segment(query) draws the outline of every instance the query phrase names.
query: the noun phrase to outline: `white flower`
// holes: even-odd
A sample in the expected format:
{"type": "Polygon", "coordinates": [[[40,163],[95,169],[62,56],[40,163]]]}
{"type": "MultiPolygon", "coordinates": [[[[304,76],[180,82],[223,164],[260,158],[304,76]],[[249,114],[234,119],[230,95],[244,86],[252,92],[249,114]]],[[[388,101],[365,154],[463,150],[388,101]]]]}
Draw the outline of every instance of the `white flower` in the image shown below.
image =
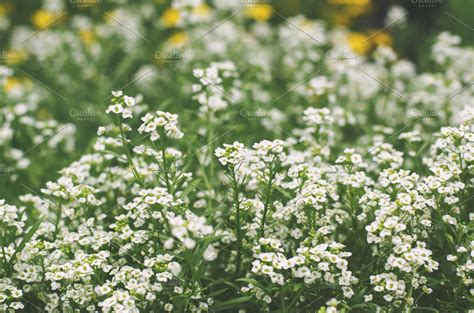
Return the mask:
{"type": "Polygon", "coordinates": [[[151,134],[150,139],[154,141],[158,140],[162,135],[166,136],[170,138],[174,138],[178,139],[183,137],[184,135],[178,127],[177,122],[178,117],[176,114],[172,114],[168,112],[156,111],[154,114],[148,113],[142,118],[143,123],[140,126],[138,130],[141,133],[145,132],[151,134]]]}
{"type": "Polygon", "coordinates": [[[220,163],[224,166],[228,164],[236,165],[241,163],[244,161],[247,154],[243,144],[236,141],[232,144],[224,144],[224,148],[218,148],[215,150],[215,154],[218,158],[220,163]]]}
{"type": "Polygon", "coordinates": [[[396,21],[396,25],[402,25],[404,24],[406,20],[406,16],[408,12],[402,6],[396,5],[392,5],[391,7],[390,5],[385,21],[385,25],[387,26],[395,23],[396,21]]]}
{"type": "Polygon", "coordinates": [[[130,96],[123,95],[122,91],[113,91],[112,94],[113,96],[111,100],[111,104],[107,107],[106,112],[107,113],[121,114],[124,119],[133,117],[132,116],[132,111],[128,108],[130,107],[134,105],[135,105],[135,99],[132,97],[128,97],[130,96]]]}
{"type": "Polygon", "coordinates": [[[175,262],[171,262],[168,264],[168,268],[174,276],[176,276],[180,274],[181,270],[181,265],[179,263],[175,262]]]}
{"type": "Polygon", "coordinates": [[[133,97],[125,96],[124,97],[124,101],[127,106],[134,106],[136,103],[135,99],[133,97]]]}

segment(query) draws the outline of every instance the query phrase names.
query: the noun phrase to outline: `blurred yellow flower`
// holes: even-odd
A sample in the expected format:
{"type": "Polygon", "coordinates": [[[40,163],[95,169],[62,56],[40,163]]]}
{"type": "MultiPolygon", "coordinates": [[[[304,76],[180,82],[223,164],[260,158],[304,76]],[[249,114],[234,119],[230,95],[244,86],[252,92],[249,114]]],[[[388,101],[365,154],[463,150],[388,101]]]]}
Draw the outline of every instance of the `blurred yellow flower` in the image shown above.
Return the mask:
{"type": "Polygon", "coordinates": [[[349,45],[353,51],[359,54],[364,55],[368,53],[370,51],[371,47],[371,43],[368,36],[362,33],[354,32],[355,33],[350,33],[347,37],[347,38],[349,45]]]}
{"type": "Polygon", "coordinates": [[[273,11],[273,9],[271,5],[267,4],[257,4],[247,7],[244,11],[245,15],[257,21],[265,21],[271,18],[273,11]]]}
{"type": "Polygon", "coordinates": [[[169,37],[167,42],[172,45],[176,47],[180,47],[182,46],[187,42],[188,38],[187,34],[183,32],[176,32],[169,37]]]}
{"type": "Polygon", "coordinates": [[[328,5],[336,7],[331,10],[334,11],[330,14],[334,22],[339,25],[348,26],[352,21],[352,19],[365,14],[370,11],[371,7],[371,0],[328,0],[328,5]]]}
{"type": "Polygon", "coordinates": [[[173,27],[177,26],[181,19],[181,15],[180,11],[176,9],[170,8],[165,11],[162,16],[161,19],[162,24],[166,27],[173,27]]]}
{"type": "Polygon", "coordinates": [[[92,43],[95,41],[95,37],[94,33],[90,30],[82,30],[79,32],[79,36],[83,43],[87,45],[93,44],[92,43]]]}
{"type": "Polygon", "coordinates": [[[372,31],[370,36],[360,32],[350,33],[347,38],[349,45],[353,51],[359,54],[364,55],[368,54],[376,47],[381,45],[384,46],[391,46],[393,42],[391,35],[386,32],[378,31],[372,31]]]}
{"type": "Polygon", "coordinates": [[[19,79],[14,77],[11,77],[7,78],[3,85],[5,92],[7,92],[7,93],[11,91],[16,87],[19,87],[21,84],[19,79]]]}
{"type": "Polygon", "coordinates": [[[210,9],[208,5],[204,3],[192,8],[192,14],[193,14],[200,17],[208,17],[210,14],[210,9]]]}
{"type": "Polygon", "coordinates": [[[8,50],[4,52],[2,53],[4,54],[0,54],[0,57],[4,60],[5,64],[10,65],[16,65],[24,62],[27,58],[27,53],[23,50],[8,50]]]}
{"type": "Polygon", "coordinates": [[[6,13],[6,9],[4,5],[2,4],[0,4],[0,16],[4,16],[6,13]]]}
{"type": "Polygon", "coordinates": [[[345,10],[346,14],[352,17],[356,17],[365,14],[370,11],[371,6],[350,6],[345,10]]]}
{"type": "Polygon", "coordinates": [[[328,4],[331,5],[338,5],[357,6],[367,6],[371,4],[371,0],[328,0],[328,4]]]}
{"type": "Polygon", "coordinates": [[[338,13],[334,14],[332,18],[333,18],[334,22],[338,25],[345,26],[349,26],[351,22],[351,17],[346,15],[342,13],[338,13]]]}
{"type": "Polygon", "coordinates": [[[109,11],[104,13],[104,18],[105,22],[108,22],[106,23],[112,22],[115,14],[116,14],[115,11],[109,11]]]}
{"type": "Polygon", "coordinates": [[[386,46],[391,46],[393,41],[391,35],[386,32],[377,32],[379,33],[374,33],[374,34],[371,39],[371,41],[377,46],[381,46],[379,45],[386,46]]]}
{"type": "Polygon", "coordinates": [[[54,21],[57,16],[55,13],[42,9],[40,9],[33,14],[32,18],[32,22],[35,27],[39,29],[45,27],[54,21]]]}

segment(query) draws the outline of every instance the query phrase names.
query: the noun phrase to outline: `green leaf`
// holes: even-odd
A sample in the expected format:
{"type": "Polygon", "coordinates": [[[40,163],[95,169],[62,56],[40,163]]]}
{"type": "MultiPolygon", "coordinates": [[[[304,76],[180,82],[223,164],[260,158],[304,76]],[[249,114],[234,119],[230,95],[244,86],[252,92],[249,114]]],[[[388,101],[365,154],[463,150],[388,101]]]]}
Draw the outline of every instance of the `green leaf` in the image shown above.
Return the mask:
{"type": "Polygon", "coordinates": [[[426,311],[435,312],[439,312],[439,311],[433,308],[425,307],[415,307],[417,308],[413,308],[412,311],[426,311]]]}
{"type": "Polygon", "coordinates": [[[195,250],[193,255],[193,259],[196,260],[201,260],[203,257],[205,251],[211,243],[218,241],[225,236],[221,235],[217,236],[211,235],[198,240],[199,245],[198,246],[195,250]]]}
{"type": "Polygon", "coordinates": [[[260,289],[264,289],[264,287],[257,281],[253,279],[247,278],[239,278],[241,279],[237,279],[237,281],[240,281],[255,285],[256,286],[262,288],[260,289]]]}
{"type": "MultiPolygon", "coordinates": [[[[359,303],[362,299],[365,293],[366,289],[367,288],[362,288],[362,290],[358,293],[351,299],[351,303],[359,303]]],[[[364,305],[365,307],[365,304],[364,305]]]]}
{"type": "Polygon", "coordinates": [[[213,236],[209,236],[199,239],[198,238],[198,242],[204,242],[208,244],[208,245],[214,242],[219,241],[226,236],[224,235],[217,235],[219,236],[211,235],[213,236]]]}
{"type": "Polygon", "coordinates": [[[230,286],[236,290],[236,291],[240,290],[239,286],[238,286],[235,284],[231,282],[225,281],[223,281],[223,283],[230,286]]]}
{"type": "Polygon", "coordinates": [[[430,144],[427,140],[419,149],[416,153],[417,156],[421,154],[430,144]]]}
{"type": "Polygon", "coordinates": [[[223,288],[225,289],[218,290],[211,293],[209,293],[209,297],[216,297],[221,294],[230,289],[226,288],[223,288]]]}
{"type": "Polygon", "coordinates": [[[238,298],[223,302],[218,303],[215,305],[214,305],[212,309],[215,310],[224,310],[228,308],[235,308],[234,306],[238,304],[241,304],[252,300],[254,298],[250,296],[245,296],[243,297],[238,298]]]}
{"type": "Polygon", "coordinates": [[[14,261],[17,254],[17,253],[21,252],[28,241],[30,241],[33,236],[41,224],[42,222],[40,218],[35,224],[34,223],[23,238],[19,245],[16,248],[14,252],[9,261],[9,265],[11,268],[13,261],[14,261]]]}

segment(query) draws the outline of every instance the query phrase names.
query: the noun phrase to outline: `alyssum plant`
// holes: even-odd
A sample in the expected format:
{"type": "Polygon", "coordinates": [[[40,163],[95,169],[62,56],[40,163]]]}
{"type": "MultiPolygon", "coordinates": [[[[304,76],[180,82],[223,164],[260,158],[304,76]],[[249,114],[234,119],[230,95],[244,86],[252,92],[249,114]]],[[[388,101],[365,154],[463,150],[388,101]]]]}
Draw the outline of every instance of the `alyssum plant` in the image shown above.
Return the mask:
{"type": "MultiPolygon", "coordinates": [[[[0,255],[1,264],[0,305],[2,311],[43,310],[50,312],[104,311],[125,312],[174,311],[178,312],[233,311],[327,312],[352,311],[408,312],[426,309],[420,304],[435,300],[449,286],[451,302],[444,304],[454,310],[466,309],[472,298],[473,253],[472,172],[474,157],[474,111],[468,107],[463,114],[464,120],[460,125],[440,128],[426,154],[405,154],[378,138],[364,155],[359,148],[347,148],[337,156],[332,152],[342,131],[330,109],[307,108],[300,119],[303,127],[295,138],[259,141],[250,147],[238,142],[216,147],[213,162],[220,162],[212,179],[216,187],[212,195],[204,191],[199,175],[195,175],[196,155],[178,150],[179,142],[186,140],[175,114],[160,111],[144,113],[136,130],[129,125],[141,104],[119,91],[113,93],[108,111],[117,122],[100,128],[92,151],[62,170],[57,180],[46,184],[41,193],[21,196],[19,206],[0,203],[2,241],[0,255]],[[404,168],[404,164],[424,164],[428,170],[419,173],[404,168]]],[[[400,134],[400,140],[416,142],[416,132],[400,134]]]]}

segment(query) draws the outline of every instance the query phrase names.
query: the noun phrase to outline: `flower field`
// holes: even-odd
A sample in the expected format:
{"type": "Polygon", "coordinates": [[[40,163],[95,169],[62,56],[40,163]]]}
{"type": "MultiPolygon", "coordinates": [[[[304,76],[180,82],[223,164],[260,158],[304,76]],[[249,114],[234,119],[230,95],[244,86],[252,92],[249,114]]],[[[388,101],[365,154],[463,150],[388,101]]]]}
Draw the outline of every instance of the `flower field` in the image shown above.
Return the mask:
{"type": "Polygon", "coordinates": [[[414,31],[412,9],[440,6],[451,23],[472,30],[469,23],[452,14],[442,1],[413,0],[407,5],[389,5],[378,29],[354,30],[353,20],[376,10],[375,1],[326,1],[327,19],[310,18],[301,13],[289,14],[277,1],[189,0],[159,1],[54,0],[37,2],[28,14],[10,0],[0,5],[0,69],[0,312],[318,312],[474,312],[474,66],[474,47],[460,35],[439,28],[417,61],[407,57],[396,40],[414,31]]]}

